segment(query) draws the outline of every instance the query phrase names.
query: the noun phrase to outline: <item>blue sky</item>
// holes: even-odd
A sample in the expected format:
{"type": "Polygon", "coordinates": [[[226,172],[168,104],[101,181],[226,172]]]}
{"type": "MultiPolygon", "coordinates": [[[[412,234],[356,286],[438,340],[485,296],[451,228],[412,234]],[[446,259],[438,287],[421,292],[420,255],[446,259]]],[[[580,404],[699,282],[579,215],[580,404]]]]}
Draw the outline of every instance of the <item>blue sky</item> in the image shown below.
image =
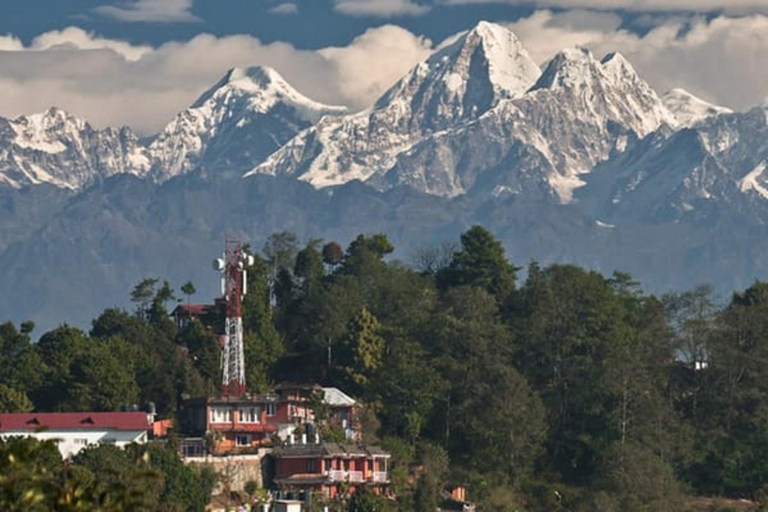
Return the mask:
{"type": "MultiPolygon", "coordinates": [[[[158,45],[166,41],[190,39],[202,31],[220,36],[235,34],[251,34],[264,42],[287,41],[300,48],[313,48],[344,45],[368,28],[393,23],[433,39],[443,39],[482,20],[514,20],[533,12],[534,7],[503,4],[480,4],[446,5],[432,8],[416,15],[394,9],[388,14],[375,11],[347,14],[339,9],[334,0],[298,0],[283,2],[276,0],[197,0],[184,10],[185,2],[175,2],[177,16],[169,16],[174,10],[155,12],[157,21],[128,21],[119,18],[119,10],[109,10],[111,6],[129,13],[131,2],[103,2],[91,0],[13,0],[0,3],[0,33],[13,33],[27,43],[40,33],[73,25],[98,33],[102,36],[124,40],[137,44],[158,45]]],[[[382,0],[388,2],[396,4],[398,0],[382,0]]]]}
{"type": "Polygon", "coordinates": [[[6,0],[0,3],[0,115],[11,116],[41,111],[52,105],[65,108],[99,126],[128,124],[143,135],[157,131],[232,66],[272,65],[302,92],[317,100],[363,109],[412,66],[429,55],[445,39],[484,20],[500,23],[516,33],[533,58],[542,65],[560,49],[574,45],[587,46],[597,55],[620,50],[659,93],[680,86],[707,100],[741,110],[766,100],[768,88],[768,0],[474,0],[117,0],[110,2],[87,0],[6,0]]]}

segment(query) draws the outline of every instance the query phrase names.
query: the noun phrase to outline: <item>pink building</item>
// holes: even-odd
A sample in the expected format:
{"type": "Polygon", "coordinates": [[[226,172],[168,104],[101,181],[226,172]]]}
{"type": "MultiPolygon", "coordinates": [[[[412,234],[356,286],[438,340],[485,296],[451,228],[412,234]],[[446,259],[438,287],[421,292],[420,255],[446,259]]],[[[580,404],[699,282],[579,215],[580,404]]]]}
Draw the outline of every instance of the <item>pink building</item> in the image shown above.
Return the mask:
{"type": "Polygon", "coordinates": [[[388,462],[391,455],[377,447],[367,447],[349,444],[325,443],[312,443],[308,444],[296,444],[275,448],[272,454],[275,460],[275,484],[279,490],[293,492],[312,492],[319,493],[330,499],[344,497],[344,493],[354,493],[356,489],[365,486],[370,487],[377,493],[384,493],[389,483],[388,462]]]}

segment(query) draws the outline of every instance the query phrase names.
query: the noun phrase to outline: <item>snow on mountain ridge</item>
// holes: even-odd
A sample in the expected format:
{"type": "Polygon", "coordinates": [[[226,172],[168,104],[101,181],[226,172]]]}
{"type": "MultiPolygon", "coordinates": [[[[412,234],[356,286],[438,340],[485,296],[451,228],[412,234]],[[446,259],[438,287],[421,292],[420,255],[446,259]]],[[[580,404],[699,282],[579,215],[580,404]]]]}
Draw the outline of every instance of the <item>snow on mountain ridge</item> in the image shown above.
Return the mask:
{"type": "Polygon", "coordinates": [[[662,101],[670,112],[674,115],[680,126],[691,126],[705,119],[722,114],[733,113],[730,109],[709,103],[699,98],[685,90],[680,88],[676,88],[671,90],[662,96],[662,101]]]}
{"type": "Polygon", "coordinates": [[[301,130],[320,120],[324,115],[340,115],[347,112],[346,107],[323,105],[308,98],[289,85],[276,70],[266,67],[231,68],[219,82],[207,91],[190,107],[176,116],[148,147],[153,164],[153,176],[159,181],[194,170],[201,166],[221,169],[233,175],[247,171],[301,130]]]}
{"type": "Polygon", "coordinates": [[[333,106],[322,104],[311,99],[302,94],[294,88],[274,69],[266,66],[243,67],[230,68],[220,81],[196,100],[190,108],[194,109],[204,107],[206,103],[220,95],[225,95],[232,91],[240,91],[250,97],[250,104],[253,109],[262,113],[266,113],[278,103],[283,103],[294,107],[304,120],[312,123],[316,122],[324,115],[331,113],[336,115],[347,113],[347,108],[342,106],[333,106]]]}
{"type": "Polygon", "coordinates": [[[16,188],[32,184],[48,183],[64,189],[78,190],[100,179],[119,173],[142,175],[148,171],[149,163],[145,149],[139,144],[136,136],[127,128],[108,128],[101,130],[94,129],[84,120],[56,107],[51,107],[46,112],[18,117],[10,120],[0,118],[0,182],[16,188]]]}
{"type": "Polygon", "coordinates": [[[355,179],[366,181],[373,176],[382,176],[395,164],[397,155],[407,150],[424,137],[478,118],[502,100],[521,96],[539,77],[540,71],[514,34],[500,26],[482,22],[475,27],[413,68],[395,84],[370,108],[360,113],[321,122],[298,136],[246,175],[265,174],[293,174],[317,187],[336,185],[355,179]]]}

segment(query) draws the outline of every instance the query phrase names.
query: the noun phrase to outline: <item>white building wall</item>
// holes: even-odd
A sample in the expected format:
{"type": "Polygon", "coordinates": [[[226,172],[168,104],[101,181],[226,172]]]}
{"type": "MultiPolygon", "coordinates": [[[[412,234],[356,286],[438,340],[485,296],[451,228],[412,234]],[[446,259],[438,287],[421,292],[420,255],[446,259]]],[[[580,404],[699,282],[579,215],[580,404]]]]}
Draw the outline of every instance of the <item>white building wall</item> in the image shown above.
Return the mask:
{"type": "Polygon", "coordinates": [[[77,453],[87,446],[105,443],[114,444],[121,448],[133,442],[142,444],[147,442],[147,431],[133,431],[98,429],[73,429],[71,430],[48,430],[37,432],[32,432],[25,430],[3,432],[0,436],[4,439],[15,436],[32,437],[41,440],[56,440],[60,452],[63,458],[67,458],[77,453]]]}

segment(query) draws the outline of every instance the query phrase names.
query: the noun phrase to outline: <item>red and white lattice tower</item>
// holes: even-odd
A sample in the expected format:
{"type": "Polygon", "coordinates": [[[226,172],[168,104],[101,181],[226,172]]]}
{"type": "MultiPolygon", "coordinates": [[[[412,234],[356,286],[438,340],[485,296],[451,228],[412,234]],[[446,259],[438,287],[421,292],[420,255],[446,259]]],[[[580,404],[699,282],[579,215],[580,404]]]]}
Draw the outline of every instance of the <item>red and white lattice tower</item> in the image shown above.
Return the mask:
{"type": "Polygon", "coordinates": [[[254,258],[243,251],[241,243],[235,240],[226,240],[224,257],[214,261],[214,268],[222,273],[221,288],[226,304],[225,334],[222,350],[222,388],[224,395],[242,395],[246,390],[242,311],[242,301],[247,289],[247,278],[246,267],[253,265],[254,258]]]}

